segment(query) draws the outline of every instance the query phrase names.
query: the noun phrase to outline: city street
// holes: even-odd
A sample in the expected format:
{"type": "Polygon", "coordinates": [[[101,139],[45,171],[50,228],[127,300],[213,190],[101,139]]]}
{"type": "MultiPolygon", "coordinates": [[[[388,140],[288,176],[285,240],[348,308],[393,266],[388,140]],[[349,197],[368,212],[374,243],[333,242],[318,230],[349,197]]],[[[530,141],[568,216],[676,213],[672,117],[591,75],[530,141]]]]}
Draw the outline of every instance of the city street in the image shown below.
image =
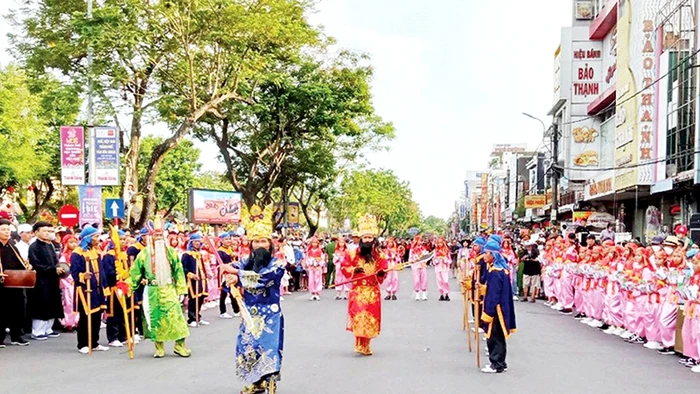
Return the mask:
{"type": "MultiPolygon", "coordinates": [[[[326,291],[321,301],[309,301],[306,293],[296,293],[286,297],[283,303],[286,324],[285,355],[279,394],[349,393],[503,393],[516,391],[523,393],[583,393],[650,392],[693,393],[700,387],[700,376],[679,365],[675,356],[661,356],[638,345],[632,345],[582,325],[570,317],[562,316],[541,304],[517,303],[518,332],[509,341],[508,357],[509,371],[498,375],[481,374],[476,367],[474,354],[468,352],[465,334],[461,329],[462,301],[454,280],[452,302],[438,302],[433,291],[428,302],[417,302],[410,299],[411,273],[407,270],[401,273],[401,300],[383,303],[382,335],[372,343],[374,357],[362,357],[353,353],[353,338],[345,329],[345,302],[333,300],[334,292],[326,291]]],[[[167,358],[159,360],[152,359],[153,345],[148,341],[137,346],[135,360],[129,360],[125,348],[95,353],[90,357],[78,354],[74,334],[63,334],[61,338],[42,342],[33,341],[28,348],[9,347],[0,351],[0,378],[4,393],[40,393],[51,392],[79,394],[88,393],[237,393],[241,386],[234,373],[235,334],[240,320],[220,320],[217,310],[207,310],[204,314],[211,326],[192,329],[188,344],[193,351],[192,358],[184,359],[172,355],[172,343],[167,345],[167,358]]],[[[429,284],[435,288],[432,274],[429,284]]]]}

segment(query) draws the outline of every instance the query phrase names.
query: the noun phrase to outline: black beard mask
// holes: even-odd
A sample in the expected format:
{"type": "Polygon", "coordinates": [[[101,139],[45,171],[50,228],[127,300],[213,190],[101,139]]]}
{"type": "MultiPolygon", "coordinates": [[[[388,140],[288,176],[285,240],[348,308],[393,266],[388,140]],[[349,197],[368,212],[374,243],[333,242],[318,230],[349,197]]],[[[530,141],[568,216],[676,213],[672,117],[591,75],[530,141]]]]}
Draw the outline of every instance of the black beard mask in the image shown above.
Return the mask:
{"type": "Polygon", "coordinates": [[[249,267],[252,261],[252,271],[259,272],[263,268],[267,266],[271,260],[272,254],[270,250],[263,248],[256,248],[250,256],[249,267]]]}
{"type": "Polygon", "coordinates": [[[371,258],[373,246],[373,242],[366,243],[361,241],[360,240],[359,248],[360,256],[364,258],[366,260],[370,260],[371,258]]]}

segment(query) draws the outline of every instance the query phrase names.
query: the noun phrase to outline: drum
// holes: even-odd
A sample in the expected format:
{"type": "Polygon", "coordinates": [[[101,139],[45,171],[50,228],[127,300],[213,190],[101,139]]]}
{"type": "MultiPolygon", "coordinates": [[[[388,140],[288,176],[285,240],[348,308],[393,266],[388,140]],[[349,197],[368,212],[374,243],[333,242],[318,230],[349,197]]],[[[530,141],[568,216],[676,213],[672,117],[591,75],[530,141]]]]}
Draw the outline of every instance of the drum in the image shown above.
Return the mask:
{"type": "Polygon", "coordinates": [[[2,270],[3,287],[8,288],[34,288],[36,283],[36,271],[30,270],[2,270]]]}
{"type": "Polygon", "coordinates": [[[64,279],[70,276],[70,268],[67,264],[63,263],[59,263],[57,267],[58,268],[62,268],[64,272],[60,275],[58,276],[62,279],[64,279]]]}

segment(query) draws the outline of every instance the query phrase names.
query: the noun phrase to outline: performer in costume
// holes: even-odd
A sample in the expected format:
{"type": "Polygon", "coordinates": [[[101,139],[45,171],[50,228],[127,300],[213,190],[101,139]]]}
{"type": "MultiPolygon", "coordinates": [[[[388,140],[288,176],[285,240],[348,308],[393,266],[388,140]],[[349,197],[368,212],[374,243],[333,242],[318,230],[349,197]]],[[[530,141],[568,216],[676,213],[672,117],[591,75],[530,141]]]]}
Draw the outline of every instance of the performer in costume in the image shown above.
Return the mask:
{"type": "Polygon", "coordinates": [[[436,280],[438,289],[440,294],[439,301],[450,301],[449,294],[450,289],[449,284],[449,279],[450,269],[452,261],[450,255],[450,250],[444,238],[443,237],[439,237],[436,243],[435,256],[433,263],[435,267],[436,280]]]}
{"type": "MultiPolygon", "coordinates": [[[[421,300],[427,301],[427,268],[425,264],[416,264],[411,266],[413,282],[413,287],[416,301],[421,300]]],[[[420,256],[427,252],[420,235],[416,235],[413,242],[410,247],[409,256],[409,261],[417,260],[420,256]]]]}
{"type": "MultiPolygon", "coordinates": [[[[220,237],[222,246],[217,250],[223,264],[237,267],[238,261],[239,239],[236,235],[229,232],[230,233],[223,233],[220,237]]],[[[219,267],[220,295],[219,303],[220,315],[219,317],[223,319],[230,319],[233,317],[227,313],[226,301],[227,297],[230,300],[234,315],[238,316],[240,311],[238,305],[235,301],[228,285],[222,280],[223,267],[219,267]]]]}
{"type": "Polygon", "coordinates": [[[74,250],[71,256],[71,275],[74,281],[75,289],[74,297],[76,310],[80,315],[78,325],[77,336],[79,353],[88,354],[90,350],[103,351],[110,349],[99,344],[99,336],[101,317],[106,305],[104,287],[106,280],[102,260],[97,249],[99,241],[99,233],[93,226],[86,226],[80,235],[80,246],[74,250]],[[90,318],[91,332],[88,332],[88,320],[90,318]]]}
{"type": "Polygon", "coordinates": [[[190,335],[181,308],[181,303],[178,297],[184,296],[187,292],[187,286],[182,265],[177,256],[177,251],[166,245],[160,220],[156,219],[155,223],[149,223],[148,227],[152,236],[147,248],[137,256],[130,269],[129,287],[134,291],[144,286],[143,316],[145,337],[154,341],[156,350],[153,358],[161,358],[165,356],[164,341],[175,341],[174,353],[182,357],[190,357],[191,351],[185,346],[185,338],[190,335]]]}
{"type": "Polygon", "coordinates": [[[358,232],[361,237],[358,249],[350,253],[341,265],[344,276],[359,280],[354,282],[349,296],[347,330],[353,333],[355,337],[355,352],[364,355],[372,355],[370,344],[371,339],[379,336],[381,324],[381,292],[380,287],[385,278],[388,265],[385,256],[380,252],[377,238],[378,230],[376,218],[368,214],[359,219],[358,232]]]}
{"type": "MultiPolygon", "coordinates": [[[[115,243],[113,239],[107,246],[107,251],[103,257],[103,263],[105,272],[106,286],[109,290],[109,294],[107,298],[107,329],[106,329],[109,346],[114,347],[122,347],[128,336],[124,319],[124,312],[118,299],[117,283],[127,281],[129,274],[127,256],[124,250],[115,250],[115,243]]],[[[122,242],[127,234],[124,231],[118,230],[116,235],[122,242]]],[[[126,304],[129,305],[128,299],[126,304]]]]}
{"type": "Polygon", "coordinates": [[[204,267],[201,253],[202,241],[202,235],[195,233],[190,235],[187,251],[181,257],[183,268],[188,281],[188,324],[192,327],[196,327],[199,325],[209,325],[209,322],[201,319],[201,309],[205,299],[208,294],[207,287],[206,272],[204,267]]]}
{"type": "Polygon", "coordinates": [[[311,294],[310,300],[320,300],[320,294],[323,288],[323,282],[324,272],[327,268],[326,263],[326,259],[324,251],[320,246],[320,244],[317,238],[313,236],[309,243],[303,265],[308,274],[308,289],[311,294]]]}
{"type": "MultiPolygon", "coordinates": [[[[387,294],[384,300],[398,300],[396,295],[399,289],[399,284],[398,271],[393,270],[388,272],[384,284],[387,294]]],[[[391,237],[386,240],[386,256],[388,267],[390,269],[401,263],[402,257],[398,250],[395,238],[391,237]]]]}
{"type": "Polygon", "coordinates": [[[236,375],[248,384],[241,390],[242,394],[274,393],[274,388],[280,379],[284,333],[284,320],[281,309],[280,298],[280,285],[286,270],[285,260],[275,258],[275,252],[272,243],[272,221],[271,215],[264,214],[260,207],[253,205],[250,209],[250,222],[247,227],[252,253],[249,258],[241,262],[240,269],[230,266],[224,266],[224,272],[236,275],[229,279],[230,286],[237,285],[243,289],[243,301],[252,321],[252,326],[248,326],[243,318],[238,334],[236,348],[236,375]]]}
{"type": "MultiPolygon", "coordinates": [[[[135,328],[131,328],[138,334],[134,335],[134,340],[137,344],[140,340],[140,335],[144,335],[141,307],[143,300],[144,285],[140,285],[132,294],[129,304],[129,315],[133,314],[135,318],[135,328]]],[[[140,253],[145,247],[149,229],[145,227],[141,229],[136,237],[136,242],[127,248],[127,254],[130,270],[134,261],[140,253]]]]}
{"type": "MultiPolygon", "coordinates": [[[[60,286],[62,293],[62,299],[64,314],[64,318],[59,321],[65,329],[71,331],[77,327],[79,315],[75,312],[74,287],[74,282],[72,276],[68,275],[60,279],[60,286]]],[[[71,256],[74,249],[78,247],[78,238],[73,234],[65,234],[61,240],[62,247],[62,251],[59,257],[59,262],[64,263],[70,266],[71,256]]]]}
{"type": "Polygon", "coordinates": [[[346,284],[342,285],[341,283],[347,282],[348,279],[343,273],[341,269],[341,265],[349,252],[347,243],[343,236],[338,236],[333,256],[333,263],[335,266],[335,282],[336,286],[335,288],[337,292],[335,300],[348,299],[348,293],[352,287],[351,284],[346,284]]]}
{"type": "Polygon", "coordinates": [[[515,313],[513,303],[511,282],[508,270],[508,264],[500,253],[500,244],[492,239],[486,243],[484,259],[490,267],[487,277],[486,292],[481,320],[485,325],[490,364],[481,370],[485,373],[501,373],[507,369],[506,356],[507,349],[506,340],[510,335],[516,331],[515,313]]]}

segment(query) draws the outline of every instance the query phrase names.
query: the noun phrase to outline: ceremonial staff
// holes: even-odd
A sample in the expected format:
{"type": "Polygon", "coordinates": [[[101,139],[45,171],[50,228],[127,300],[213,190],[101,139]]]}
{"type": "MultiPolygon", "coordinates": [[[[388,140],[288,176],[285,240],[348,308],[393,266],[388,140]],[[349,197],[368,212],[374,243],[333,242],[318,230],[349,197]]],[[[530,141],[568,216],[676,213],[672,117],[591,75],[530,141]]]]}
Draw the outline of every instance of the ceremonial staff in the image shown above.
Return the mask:
{"type": "MultiPolygon", "coordinates": [[[[130,314],[127,306],[126,297],[129,293],[128,285],[122,281],[119,281],[119,271],[117,268],[117,284],[115,287],[116,297],[123,311],[125,328],[127,336],[128,352],[130,360],[134,358],[134,354],[133,350],[134,346],[134,334],[136,333],[130,330],[135,329],[133,322],[133,315],[134,311],[133,306],[133,294],[131,299],[132,307],[131,313],[130,314]]],[[[124,262],[122,269],[128,271],[128,256],[126,261],[124,260],[121,245],[121,241],[119,237],[118,231],[114,226],[110,225],[110,237],[113,243],[115,256],[115,268],[120,266],[124,262]]]]}
{"type": "MultiPolygon", "coordinates": [[[[194,291],[193,291],[195,299],[196,313],[196,325],[198,328],[200,324],[200,320],[199,309],[200,309],[199,302],[200,297],[199,297],[200,275],[200,269],[201,255],[201,251],[198,251],[198,255],[195,259],[196,269],[196,276],[197,280],[195,282],[194,291]]],[[[214,254],[218,255],[215,249],[214,254]]]]}
{"type": "Polygon", "coordinates": [[[92,293],[91,284],[91,277],[87,274],[90,274],[90,266],[93,261],[86,258],[86,271],[85,275],[86,281],[86,288],[87,298],[86,296],[87,309],[85,314],[87,318],[88,344],[88,354],[92,356],[92,325],[91,316],[92,312],[91,307],[91,291],[92,293]]]}
{"type": "MultiPolygon", "coordinates": [[[[230,275],[221,274],[222,280],[226,279],[228,285],[229,283],[229,289],[234,299],[238,304],[241,316],[244,323],[249,329],[253,329],[253,321],[251,316],[248,310],[245,306],[244,300],[242,295],[240,291],[236,286],[232,286],[228,278],[230,275]]],[[[220,269],[225,264],[216,250],[215,246],[210,237],[206,236],[203,238],[211,250],[215,250],[214,254],[219,264],[220,269]]]]}
{"type": "Polygon", "coordinates": [[[393,267],[386,270],[380,270],[372,274],[369,274],[358,277],[337,284],[333,284],[328,288],[333,288],[338,286],[342,286],[348,284],[365,279],[373,277],[379,274],[379,272],[383,272],[387,273],[391,271],[398,271],[402,270],[407,267],[417,264],[424,263],[428,261],[433,257],[434,253],[432,252],[428,254],[420,256],[418,260],[413,262],[403,263],[398,264],[393,267]]]}
{"type": "Polygon", "coordinates": [[[476,354],[476,360],[477,368],[481,368],[480,363],[480,337],[479,333],[480,323],[480,313],[481,315],[480,305],[481,301],[480,300],[480,271],[479,256],[475,261],[475,286],[473,286],[473,297],[472,301],[474,309],[474,316],[475,326],[474,330],[475,334],[476,354]]]}

